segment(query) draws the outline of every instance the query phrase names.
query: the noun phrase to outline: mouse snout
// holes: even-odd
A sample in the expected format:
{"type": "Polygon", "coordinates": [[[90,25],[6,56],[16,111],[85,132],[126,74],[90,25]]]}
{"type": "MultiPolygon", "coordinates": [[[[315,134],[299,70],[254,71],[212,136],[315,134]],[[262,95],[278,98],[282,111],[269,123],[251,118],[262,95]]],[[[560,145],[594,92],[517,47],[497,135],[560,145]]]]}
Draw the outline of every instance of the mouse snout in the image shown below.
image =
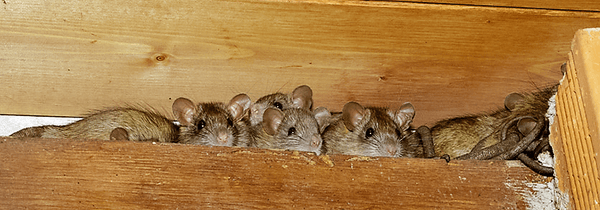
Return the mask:
{"type": "Polygon", "coordinates": [[[228,133],[224,131],[220,131],[222,132],[218,132],[217,137],[218,143],[221,145],[227,145],[228,141],[228,133]]]}
{"type": "Polygon", "coordinates": [[[310,143],[310,147],[313,149],[318,149],[320,148],[322,143],[322,139],[321,139],[320,135],[313,135],[311,138],[310,143]]]}
{"type": "Polygon", "coordinates": [[[398,150],[396,146],[390,145],[386,145],[385,149],[385,153],[386,151],[389,155],[390,156],[395,156],[397,152],[397,150],[398,150]]]}

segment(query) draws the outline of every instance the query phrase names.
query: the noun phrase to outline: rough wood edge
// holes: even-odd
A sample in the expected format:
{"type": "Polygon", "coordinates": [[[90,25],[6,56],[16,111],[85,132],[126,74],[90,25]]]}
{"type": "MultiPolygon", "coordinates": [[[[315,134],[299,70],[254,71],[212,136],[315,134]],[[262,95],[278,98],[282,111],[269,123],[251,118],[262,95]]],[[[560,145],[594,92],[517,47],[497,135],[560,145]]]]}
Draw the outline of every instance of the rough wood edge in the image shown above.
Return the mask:
{"type": "Polygon", "coordinates": [[[407,158],[372,158],[337,155],[333,156],[316,156],[301,152],[170,144],[155,144],[147,142],[103,141],[57,139],[22,139],[0,138],[0,183],[6,183],[0,190],[0,205],[11,208],[59,208],[63,209],[100,208],[162,208],[166,207],[269,208],[391,208],[406,207],[412,209],[448,208],[457,209],[537,209],[552,204],[547,195],[552,192],[548,187],[551,179],[536,174],[516,161],[454,161],[447,164],[444,160],[411,159],[407,158]],[[389,190],[391,186],[399,192],[382,192],[383,188],[389,190]],[[194,161],[179,159],[194,156],[194,161]],[[323,175],[323,180],[318,180],[317,175],[323,175]],[[348,200],[356,203],[348,206],[348,200]],[[253,188],[258,185],[266,187],[253,188]]]}
{"type": "MultiPolygon", "coordinates": [[[[566,160],[567,171],[569,175],[570,191],[568,191],[572,197],[573,205],[577,209],[581,209],[600,208],[597,201],[598,197],[598,188],[597,169],[593,156],[589,136],[590,135],[587,123],[585,119],[586,114],[581,99],[581,92],[579,87],[579,83],[573,61],[573,55],[569,53],[569,61],[565,78],[558,90],[556,101],[557,120],[560,131],[560,139],[566,160]]],[[[563,171],[560,168],[555,171],[563,171]]],[[[560,179],[564,177],[556,177],[560,179]]]]}
{"type": "Polygon", "coordinates": [[[583,105],[581,109],[586,111],[587,115],[583,115],[584,120],[587,124],[586,128],[589,132],[588,140],[587,144],[588,148],[593,150],[595,155],[591,156],[596,163],[596,167],[600,170],[600,160],[598,154],[600,151],[600,114],[600,92],[597,91],[600,86],[600,67],[598,67],[600,52],[600,28],[589,28],[577,31],[572,45],[573,61],[573,69],[576,73],[575,76],[578,81],[579,88],[583,105]]]}
{"type": "MultiPolygon", "coordinates": [[[[549,135],[550,142],[554,155],[554,175],[556,179],[555,185],[556,189],[555,199],[557,208],[560,209],[574,209],[573,194],[574,193],[571,189],[572,183],[572,179],[569,174],[570,164],[571,164],[566,158],[566,153],[563,143],[565,142],[562,140],[564,133],[559,125],[560,125],[557,115],[555,115],[550,122],[550,137],[549,135]]],[[[558,102],[561,91],[560,89],[554,99],[555,103],[554,108],[554,113],[558,113],[558,102]]],[[[562,85],[567,83],[565,82],[560,84],[562,85]]]]}

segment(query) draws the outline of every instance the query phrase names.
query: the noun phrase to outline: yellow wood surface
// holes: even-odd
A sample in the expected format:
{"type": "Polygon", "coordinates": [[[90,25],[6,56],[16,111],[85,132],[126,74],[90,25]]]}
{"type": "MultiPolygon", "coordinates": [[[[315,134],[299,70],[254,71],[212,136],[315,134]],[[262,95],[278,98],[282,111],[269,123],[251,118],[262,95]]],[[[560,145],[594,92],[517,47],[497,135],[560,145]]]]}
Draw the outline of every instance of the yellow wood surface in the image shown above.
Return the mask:
{"type": "Polygon", "coordinates": [[[530,205],[545,201],[535,200],[540,186],[547,186],[549,179],[536,174],[516,161],[453,161],[400,158],[364,158],[352,156],[317,156],[301,152],[281,151],[172,144],[158,144],[135,142],[86,141],[59,139],[19,139],[0,138],[0,205],[2,209],[119,209],[123,208],[148,209],[204,209],[208,208],[227,209],[387,209],[517,209],[536,208],[530,205]]]}
{"type": "Polygon", "coordinates": [[[600,14],[593,12],[394,2],[375,2],[321,1],[317,3],[273,1],[93,1],[53,2],[26,0],[22,1],[6,1],[0,4],[0,114],[71,116],[80,116],[93,109],[128,104],[150,105],[167,114],[174,99],[183,96],[198,101],[227,101],[239,92],[248,93],[253,99],[277,91],[289,92],[298,85],[306,84],[313,88],[315,105],[339,111],[346,102],[353,100],[368,105],[397,106],[407,101],[412,102],[417,111],[414,123],[419,125],[454,116],[485,111],[502,106],[503,98],[511,92],[531,91],[557,81],[561,76],[559,67],[566,59],[572,36],[577,29],[600,25],[600,14]]]}
{"type": "Polygon", "coordinates": [[[598,132],[598,112],[597,108],[598,98],[598,55],[600,55],[598,51],[600,41],[598,29],[586,29],[578,32],[573,40],[573,48],[569,58],[566,74],[558,90],[556,98],[556,106],[557,116],[555,120],[559,129],[553,134],[559,136],[559,142],[554,137],[553,146],[557,155],[556,176],[559,181],[562,192],[568,192],[573,205],[577,209],[600,209],[600,166],[598,162],[599,145],[598,132]]]}
{"type": "MultiPolygon", "coordinates": [[[[595,154],[600,153],[600,69],[600,28],[591,28],[578,31],[573,42],[573,68],[578,72],[581,89],[582,101],[585,105],[586,119],[589,129],[590,136],[589,140],[591,144],[590,149],[594,151],[595,154]]],[[[600,169],[600,160],[597,154],[594,156],[598,169],[600,169]]]]}

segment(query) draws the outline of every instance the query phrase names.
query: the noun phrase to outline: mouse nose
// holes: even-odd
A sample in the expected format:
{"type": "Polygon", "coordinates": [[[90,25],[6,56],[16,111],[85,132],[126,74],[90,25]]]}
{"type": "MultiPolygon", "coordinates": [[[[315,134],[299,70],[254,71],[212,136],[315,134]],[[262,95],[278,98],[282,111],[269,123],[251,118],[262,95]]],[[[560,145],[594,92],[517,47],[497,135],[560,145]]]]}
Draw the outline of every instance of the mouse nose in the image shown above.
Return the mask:
{"type": "Polygon", "coordinates": [[[397,152],[397,148],[396,146],[388,145],[387,144],[386,150],[390,156],[395,156],[395,155],[397,152]]]}
{"type": "Polygon", "coordinates": [[[320,135],[316,134],[318,135],[313,135],[311,139],[310,144],[311,148],[315,149],[319,149],[322,143],[322,139],[321,139],[320,135]]]}
{"type": "Polygon", "coordinates": [[[225,132],[219,132],[217,138],[219,144],[222,145],[226,145],[228,141],[228,134],[225,132]]]}

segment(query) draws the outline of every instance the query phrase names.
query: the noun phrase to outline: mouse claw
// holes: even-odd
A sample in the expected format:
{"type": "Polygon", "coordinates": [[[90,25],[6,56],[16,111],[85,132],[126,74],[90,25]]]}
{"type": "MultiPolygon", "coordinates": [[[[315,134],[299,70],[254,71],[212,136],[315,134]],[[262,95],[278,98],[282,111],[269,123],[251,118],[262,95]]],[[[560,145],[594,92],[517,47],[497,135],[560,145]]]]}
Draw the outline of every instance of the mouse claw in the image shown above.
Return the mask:
{"type": "Polygon", "coordinates": [[[451,157],[447,154],[445,154],[439,157],[434,157],[431,159],[442,159],[446,160],[446,163],[449,163],[451,159],[451,157]]]}

